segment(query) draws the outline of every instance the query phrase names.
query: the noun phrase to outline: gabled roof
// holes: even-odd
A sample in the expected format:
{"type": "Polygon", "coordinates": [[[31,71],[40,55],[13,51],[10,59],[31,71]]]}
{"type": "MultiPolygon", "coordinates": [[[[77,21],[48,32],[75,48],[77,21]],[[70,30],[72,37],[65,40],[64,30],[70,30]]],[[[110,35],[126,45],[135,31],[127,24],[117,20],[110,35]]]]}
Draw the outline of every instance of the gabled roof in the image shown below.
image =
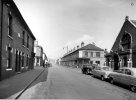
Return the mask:
{"type": "Polygon", "coordinates": [[[130,20],[130,23],[135,26],[133,27],[136,27],[136,20],[130,20]]]}
{"type": "Polygon", "coordinates": [[[100,51],[104,51],[104,50],[98,47],[93,44],[89,44],[87,45],[82,47],[76,50],[62,56],[64,57],[61,58],[68,56],[68,55],[78,51],[81,50],[91,50],[100,51]]]}
{"type": "Polygon", "coordinates": [[[93,44],[89,44],[79,49],[80,50],[93,50],[100,51],[104,51],[104,50],[100,48],[93,44]]]}
{"type": "Polygon", "coordinates": [[[10,5],[14,11],[16,15],[16,17],[17,15],[19,19],[24,26],[29,32],[29,33],[35,41],[36,39],[29,27],[21,14],[14,1],[12,0],[3,0],[3,3],[11,4],[10,5]]]}

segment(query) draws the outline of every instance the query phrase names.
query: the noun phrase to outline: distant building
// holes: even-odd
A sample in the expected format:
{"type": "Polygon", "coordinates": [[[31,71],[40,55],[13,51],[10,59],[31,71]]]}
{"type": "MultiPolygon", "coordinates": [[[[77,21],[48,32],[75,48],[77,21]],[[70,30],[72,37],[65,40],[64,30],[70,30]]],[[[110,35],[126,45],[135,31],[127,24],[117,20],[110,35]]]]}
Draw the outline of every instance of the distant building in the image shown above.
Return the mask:
{"type": "Polygon", "coordinates": [[[63,65],[75,67],[80,67],[84,64],[97,64],[101,65],[99,66],[104,65],[105,60],[104,55],[104,50],[100,48],[93,44],[89,44],[85,46],[84,45],[83,41],[81,44],[81,48],[80,49],[78,45],[78,49],[68,54],[65,54],[61,59],[61,64],[63,65]]]}
{"type": "Polygon", "coordinates": [[[120,32],[117,37],[114,43],[110,52],[111,53],[106,54],[106,64],[112,68],[112,69],[117,70],[122,67],[136,67],[136,20],[130,20],[128,16],[126,16],[125,21],[120,31],[120,32]]]}
{"type": "Polygon", "coordinates": [[[33,34],[26,23],[18,9],[13,0],[0,0],[0,80],[4,79],[21,72],[25,71],[29,69],[33,69],[34,57],[34,44],[35,38],[33,34]]]}
{"type": "Polygon", "coordinates": [[[35,66],[43,66],[43,48],[41,46],[37,45],[34,47],[35,55],[35,66]]]}
{"type": "Polygon", "coordinates": [[[47,60],[48,60],[46,55],[43,50],[42,46],[37,45],[36,44],[34,48],[35,56],[35,64],[33,65],[38,66],[43,66],[47,60]]]}

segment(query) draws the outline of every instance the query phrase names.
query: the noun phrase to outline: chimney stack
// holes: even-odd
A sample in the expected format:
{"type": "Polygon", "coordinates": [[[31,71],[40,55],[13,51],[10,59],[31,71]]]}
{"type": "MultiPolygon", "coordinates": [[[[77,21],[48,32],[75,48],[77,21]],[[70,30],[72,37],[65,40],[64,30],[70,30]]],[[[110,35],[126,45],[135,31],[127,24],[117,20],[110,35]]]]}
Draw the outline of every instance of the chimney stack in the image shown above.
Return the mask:
{"type": "Polygon", "coordinates": [[[129,20],[129,16],[126,16],[125,19],[125,21],[129,20]]]}
{"type": "Polygon", "coordinates": [[[79,45],[77,45],[77,49],[79,49],[79,45]]]}
{"type": "Polygon", "coordinates": [[[81,42],[81,47],[85,46],[84,45],[84,42],[81,42]]]}

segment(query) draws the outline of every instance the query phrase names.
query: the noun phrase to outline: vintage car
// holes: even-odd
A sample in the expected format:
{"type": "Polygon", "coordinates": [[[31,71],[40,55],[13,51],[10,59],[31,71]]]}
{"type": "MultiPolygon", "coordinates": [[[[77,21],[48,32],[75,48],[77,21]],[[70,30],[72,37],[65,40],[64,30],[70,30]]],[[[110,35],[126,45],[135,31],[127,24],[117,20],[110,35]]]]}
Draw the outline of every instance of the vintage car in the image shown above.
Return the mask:
{"type": "Polygon", "coordinates": [[[94,69],[94,66],[90,64],[83,64],[81,70],[83,74],[91,74],[93,69],[94,69]]]}
{"type": "Polygon", "coordinates": [[[104,81],[105,80],[110,78],[108,77],[111,72],[112,74],[112,71],[110,67],[106,66],[99,66],[95,68],[92,72],[93,77],[97,77],[102,78],[100,79],[104,81]]]}
{"type": "Polygon", "coordinates": [[[110,74],[109,75],[110,83],[114,84],[112,83],[117,82],[119,83],[130,87],[131,91],[136,92],[136,68],[128,68],[125,67],[121,68],[117,71],[110,74]]]}

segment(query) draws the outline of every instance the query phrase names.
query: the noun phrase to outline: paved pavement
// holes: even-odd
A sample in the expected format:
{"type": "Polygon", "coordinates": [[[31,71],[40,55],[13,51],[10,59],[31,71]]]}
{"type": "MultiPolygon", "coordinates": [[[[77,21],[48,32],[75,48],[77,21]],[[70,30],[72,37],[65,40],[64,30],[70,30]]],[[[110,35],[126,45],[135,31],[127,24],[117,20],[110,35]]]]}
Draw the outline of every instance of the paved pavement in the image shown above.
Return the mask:
{"type": "Polygon", "coordinates": [[[34,86],[29,89],[22,95],[20,99],[79,99],[98,100],[136,100],[136,94],[130,91],[119,87],[111,84],[107,82],[99,80],[99,79],[91,77],[92,76],[82,74],[80,70],[81,69],[78,69],[66,68],[55,65],[52,66],[54,67],[49,68],[49,70],[47,80],[46,82],[41,82],[38,84],[34,86]]]}
{"type": "Polygon", "coordinates": [[[0,99],[9,98],[13,98],[28,85],[33,81],[31,80],[34,80],[37,76],[38,75],[45,69],[42,67],[35,67],[34,69],[20,74],[18,74],[14,76],[4,80],[0,82],[0,99]]]}

